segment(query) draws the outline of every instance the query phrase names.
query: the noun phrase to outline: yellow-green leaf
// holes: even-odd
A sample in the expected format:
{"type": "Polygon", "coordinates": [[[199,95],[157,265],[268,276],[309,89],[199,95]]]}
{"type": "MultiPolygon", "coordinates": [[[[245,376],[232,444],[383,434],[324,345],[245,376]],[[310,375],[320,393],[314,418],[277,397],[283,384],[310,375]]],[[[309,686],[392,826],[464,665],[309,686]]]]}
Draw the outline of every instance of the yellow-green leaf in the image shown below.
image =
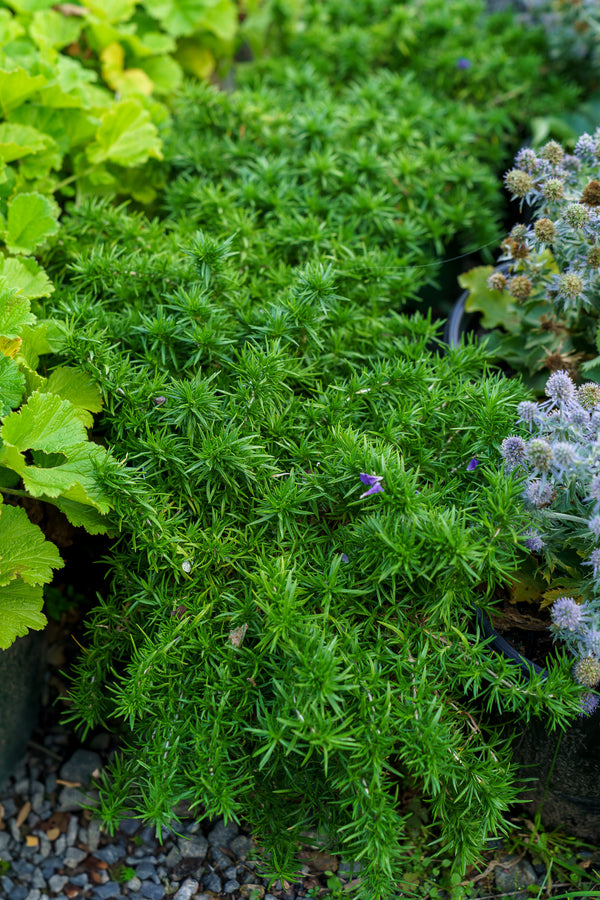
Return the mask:
{"type": "Polygon", "coordinates": [[[0,587],[0,649],[5,650],[19,637],[24,637],[30,630],[42,630],[48,622],[42,611],[43,605],[43,585],[28,585],[19,578],[7,585],[0,587]]]}
{"type": "Polygon", "coordinates": [[[0,107],[5,118],[7,113],[14,108],[18,107],[47,83],[46,77],[40,74],[31,76],[24,68],[18,68],[11,71],[0,69],[0,107]]]}
{"type": "Polygon", "coordinates": [[[23,193],[17,195],[8,205],[7,226],[5,234],[5,242],[11,253],[30,254],[51,235],[55,234],[58,230],[58,208],[53,200],[38,193],[23,193]]]}
{"type": "Polygon", "coordinates": [[[95,140],[87,149],[87,156],[92,163],[99,163],[109,161],[125,166],[133,166],[140,165],[151,157],[162,160],[161,143],[157,130],[151,119],[150,115],[140,102],[134,99],[127,99],[117,104],[103,114],[95,140]]]}
{"type": "Polygon", "coordinates": [[[60,568],[64,565],[56,546],[45,538],[41,529],[30,521],[23,508],[3,504],[0,513],[0,585],[6,585],[18,577],[28,585],[48,583],[52,577],[52,570],[60,568]]]}

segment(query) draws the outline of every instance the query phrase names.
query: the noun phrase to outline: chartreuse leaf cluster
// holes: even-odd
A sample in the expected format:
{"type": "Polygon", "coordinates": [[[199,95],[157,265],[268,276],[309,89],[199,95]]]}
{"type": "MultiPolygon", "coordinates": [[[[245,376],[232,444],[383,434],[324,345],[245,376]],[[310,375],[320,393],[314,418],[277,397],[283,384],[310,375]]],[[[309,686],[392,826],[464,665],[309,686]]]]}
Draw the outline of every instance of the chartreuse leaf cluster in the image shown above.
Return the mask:
{"type": "MultiPolygon", "coordinates": [[[[488,610],[523,558],[521,484],[497,470],[498,445],[512,428],[517,403],[527,396],[520,383],[488,371],[484,349],[470,344],[443,353],[430,320],[341,292],[346,274],[313,259],[282,261],[278,272],[246,273],[252,262],[242,241],[152,221],[121,208],[87,204],[64,226],[65,243],[53,254],[52,269],[63,271],[54,307],[70,318],[62,352],[100,385],[105,404],[96,428],[112,452],[100,465],[102,487],[114,509],[108,518],[122,533],[111,554],[112,586],[90,615],[83,657],[71,687],[72,717],[85,731],[101,723],[121,735],[121,745],[101,788],[100,813],[109,828],[131,814],[162,828],[172,822],[178,800],[209,816],[221,815],[249,823],[271,857],[260,865],[291,879],[300,866],[294,857],[303,831],[321,832],[330,850],[364,863],[361,897],[390,896],[403,870],[405,822],[398,808],[399,785],[408,777],[421,783],[460,869],[477,855],[489,833],[503,828],[503,814],[516,795],[508,746],[482,714],[493,707],[523,721],[542,715],[550,728],[565,724],[579,708],[580,689],[571,680],[568,661],[559,656],[546,680],[522,680],[508,662],[492,657],[474,626],[474,606],[488,610]],[[377,476],[384,490],[366,497],[360,473],[377,476]]],[[[205,110],[222,109],[218,97],[205,110]]]]}
{"type": "Polygon", "coordinates": [[[42,612],[43,586],[52,580],[52,571],[63,566],[58,549],[28,517],[24,508],[18,505],[24,497],[52,503],[62,511],[73,525],[83,525],[91,533],[106,532],[105,515],[110,510],[110,502],[98,484],[94,469],[106,458],[106,450],[88,440],[87,429],[92,423],[92,413],[101,409],[100,392],[91,379],[79,370],[66,367],[58,368],[47,378],[38,371],[40,355],[51,351],[58,332],[57,322],[39,320],[32,310],[32,299],[49,294],[52,287],[38,266],[30,260],[7,259],[4,272],[0,279],[0,648],[5,649],[18,637],[45,626],[46,620],[42,612]]]}

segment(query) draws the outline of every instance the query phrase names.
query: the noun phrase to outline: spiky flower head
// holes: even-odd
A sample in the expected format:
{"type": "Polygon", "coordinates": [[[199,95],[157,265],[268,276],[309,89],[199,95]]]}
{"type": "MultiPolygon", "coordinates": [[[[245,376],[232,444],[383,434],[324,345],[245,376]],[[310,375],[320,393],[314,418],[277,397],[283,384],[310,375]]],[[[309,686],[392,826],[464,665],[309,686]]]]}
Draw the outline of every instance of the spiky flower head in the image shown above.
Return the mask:
{"type": "Polygon", "coordinates": [[[562,472],[570,468],[577,461],[577,446],[571,443],[564,441],[558,441],[552,445],[552,462],[555,467],[562,472]]]}
{"type": "Polygon", "coordinates": [[[589,519],[588,524],[588,529],[596,538],[600,537],[600,515],[596,514],[589,519]]]}
{"type": "Polygon", "coordinates": [[[571,631],[577,631],[584,624],[587,619],[587,607],[583,604],[579,604],[571,597],[566,596],[557,599],[553,604],[551,610],[551,616],[553,624],[556,628],[571,631]]]}
{"type": "Polygon", "coordinates": [[[510,435],[502,441],[501,448],[501,453],[506,464],[506,468],[510,471],[525,461],[526,444],[522,437],[514,435],[510,435]]]}
{"type": "Polygon", "coordinates": [[[600,503],[600,475],[594,475],[590,481],[588,487],[588,498],[597,502],[595,503],[600,503]]]}
{"type": "Polygon", "coordinates": [[[586,382],[577,388],[577,400],[584,409],[591,410],[600,403],[600,385],[593,382],[586,382]]]}
{"type": "Polygon", "coordinates": [[[534,401],[522,401],[517,405],[518,420],[530,425],[532,425],[536,417],[539,413],[539,407],[534,401]]]}
{"type": "Polygon", "coordinates": [[[577,157],[581,159],[591,161],[595,155],[597,140],[588,133],[583,133],[578,139],[574,148],[574,152],[577,157]]]}
{"type": "Polygon", "coordinates": [[[508,281],[504,273],[500,272],[493,272],[488,278],[487,283],[490,290],[503,291],[506,289],[508,281]]]}
{"type": "Polygon", "coordinates": [[[573,228],[581,228],[585,225],[589,218],[589,211],[585,206],[579,203],[570,203],[563,212],[563,218],[566,223],[573,228]]]}
{"type": "Polygon", "coordinates": [[[585,717],[590,717],[596,710],[600,703],[600,699],[596,693],[589,692],[584,694],[581,700],[581,710],[578,716],[585,717]]]}
{"type": "Polygon", "coordinates": [[[515,163],[518,168],[531,173],[537,166],[539,161],[535,152],[530,148],[522,148],[517,154],[515,158],[515,163]]]}
{"type": "Polygon", "coordinates": [[[515,197],[524,198],[534,189],[535,183],[532,175],[520,169],[511,169],[505,176],[505,184],[507,188],[515,197]]]}
{"type": "Polygon", "coordinates": [[[566,370],[560,370],[553,372],[548,379],[545,388],[545,393],[554,404],[566,403],[574,400],[576,391],[574,383],[569,374],[566,370]]]}
{"type": "Polygon", "coordinates": [[[511,229],[510,236],[514,241],[520,242],[524,241],[527,235],[527,226],[523,224],[517,224],[511,229]]]}
{"type": "Polygon", "coordinates": [[[524,546],[532,552],[537,553],[544,549],[546,545],[545,542],[540,535],[530,528],[527,532],[524,538],[524,546]]]}
{"type": "Polygon", "coordinates": [[[574,271],[569,271],[558,276],[556,284],[559,294],[565,301],[568,304],[574,303],[582,296],[585,288],[585,281],[583,277],[574,271]]]}
{"type": "Polygon", "coordinates": [[[556,233],[556,228],[552,220],[546,217],[543,217],[536,221],[534,228],[534,232],[536,237],[540,242],[550,244],[555,240],[557,232],[556,233]]]}
{"type": "Polygon", "coordinates": [[[590,207],[596,207],[600,206],[600,181],[592,178],[584,188],[581,197],[581,202],[590,207]]]}
{"type": "Polygon", "coordinates": [[[600,658],[600,631],[591,629],[584,634],[583,644],[587,653],[600,658]]]}
{"type": "Polygon", "coordinates": [[[581,564],[584,565],[592,567],[593,578],[597,579],[600,573],[600,549],[596,549],[591,552],[589,560],[581,564]]]}
{"type": "Polygon", "coordinates": [[[588,688],[593,688],[600,680],[600,662],[595,656],[585,656],[580,658],[573,664],[573,676],[578,683],[588,688]]]}
{"type": "Polygon", "coordinates": [[[561,199],[564,195],[564,184],[562,180],[558,178],[549,178],[542,187],[542,192],[545,198],[552,201],[561,199]]]}
{"type": "Polygon", "coordinates": [[[587,265],[591,268],[596,268],[600,267],[600,245],[595,245],[590,248],[588,252],[586,261],[587,265]]]}
{"type": "Polygon", "coordinates": [[[537,509],[541,509],[550,505],[556,496],[554,489],[548,482],[544,483],[539,479],[534,478],[528,484],[525,490],[525,498],[537,509]]]}
{"type": "Polygon", "coordinates": [[[559,165],[562,161],[564,157],[564,150],[558,142],[551,140],[543,146],[539,152],[539,155],[543,158],[556,165],[559,165]]]}
{"type": "Polygon", "coordinates": [[[536,471],[543,472],[547,472],[550,470],[553,456],[553,451],[551,445],[543,439],[535,438],[530,441],[526,448],[526,454],[527,460],[536,471]]]}
{"type": "Polygon", "coordinates": [[[508,291],[514,298],[520,301],[526,300],[531,294],[533,287],[531,280],[526,275],[518,275],[511,278],[508,283],[508,291]]]}

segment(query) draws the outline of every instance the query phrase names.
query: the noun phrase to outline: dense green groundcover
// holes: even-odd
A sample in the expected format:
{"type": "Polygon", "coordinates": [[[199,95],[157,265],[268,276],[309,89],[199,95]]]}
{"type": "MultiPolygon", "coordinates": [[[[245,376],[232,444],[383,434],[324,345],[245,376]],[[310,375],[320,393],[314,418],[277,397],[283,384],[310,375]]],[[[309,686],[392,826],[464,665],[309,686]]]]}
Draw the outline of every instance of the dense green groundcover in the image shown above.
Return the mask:
{"type": "Polygon", "coordinates": [[[234,816],[250,825],[270,853],[270,871],[291,876],[300,833],[314,826],[329,835],[332,849],[365,863],[364,898],[388,897],[402,870],[405,824],[396,802],[401,779],[416,779],[429,799],[460,870],[475,856],[515,795],[508,746],[480,714],[485,705],[562,726],[580,706],[567,659],[559,659],[547,680],[521,681],[504,661],[490,658],[473,627],[473,606],[488,609],[521,560],[528,517],[521,504],[521,484],[500,469],[498,447],[513,425],[523,386],[488,372],[484,350],[469,346],[443,352],[429,317],[411,314],[423,289],[435,282],[439,256],[497,242],[502,205],[497,176],[528,118],[577,96],[543,69],[543,32],[519,28],[509,14],[485,19],[482,2],[344,3],[266,3],[272,56],[238,68],[234,93],[195,82],[176,95],[173,119],[148,96],[115,99],[72,77],[82,66],[38,49],[7,48],[23,65],[16,81],[7,69],[5,83],[32,89],[15,104],[9,129],[55,122],[47,110],[48,89],[59,79],[61,105],[79,126],[59,154],[53,137],[41,139],[29,164],[10,158],[0,204],[10,237],[25,194],[39,193],[49,226],[28,245],[6,243],[15,255],[37,254],[57,287],[43,311],[65,321],[61,360],[79,365],[101,388],[105,405],[94,434],[110,451],[97,467],[112,526],[122,532],[109,557],[113,585],[91,613],[85,651],[74,682],[72,718],[85,730],[102,723],[124,739],[101,791],[101,814],[110,826],[132,813],[163,828],[182,799],[200,813],[234,816]],[[58,231],[51,193],[64,203],[71,188],[77,191],[58,231]],[[150,215],[117,202],[124,192],[150,204],[150,215]],[[99,101],[90,119],[85,109],[85,91],[99,101]]]}
{"type": "Polygon", "coordinates": [[[503,660],[492,659],[472,631],[473,605],[491,608],[496,590],[517,567],[528,519],[520,503],[521,485],[499,468],[498,444],[513,425],[516,403],[526,396],[520,384],[486,372],[485,353],[472,345],[441,354],[431,322],[350,300],[339,293],[334,272],[314,262],[297,267],[284,285],[257,302],[242,258],[230,242],[174,229],[101,203],[72,211],[54,255],[60,310],[70,319],[64,353],[98,380],[106,405],[97,433],[112,449],[99,475],[123,534],[111,553],[112,588],[91,613],[82,661],[73,688],[73,719],[85,729],[101,724],[122,734],[123,744],[101,792],[101,813],[110,826],[131,813],[161,826],[170,822],[179,799],[206,814],[234,816],[248,824],[271,854],[271,871],[292,876],[299,834],[315,826],[329,833],[332,849],[365,864],[364,897],[387,897],[403,869],[404,821],[396,806],[399,777],[421,782],[460,866],[473,859],[515,795],[508,746],[479,716],[482,703],[563,724],[579,703],[566,659],[556,664],[547,683],[538,678],[525,685],[503,660]],[[121,275],[103,278],[95,262],[117,258],[121,275]],[[383,490],[366,496],[361,472],[380,478],[383,490]]]}

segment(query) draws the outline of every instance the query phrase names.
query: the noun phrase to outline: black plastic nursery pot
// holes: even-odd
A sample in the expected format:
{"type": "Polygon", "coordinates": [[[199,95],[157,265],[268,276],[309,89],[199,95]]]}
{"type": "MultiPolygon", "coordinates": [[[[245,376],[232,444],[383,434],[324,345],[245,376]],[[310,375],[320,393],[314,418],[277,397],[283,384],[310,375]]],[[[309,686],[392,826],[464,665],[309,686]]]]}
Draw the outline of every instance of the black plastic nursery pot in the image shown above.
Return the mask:
{"type": "Polygon", "coordinates": [[[29,740],[37,722],[39,713],[42,680],[45,667],[46,645],[45,632],[29,632],[28,636],[19,638],[6,650],[0,650],[0,786],[4,783],[24,754],[29,740]]]}
{"type": "MultiPolygon", "coordinates": [[[[539,812],[543,824],[548,828],[557,828],[569,834],[594,843],[600,842],[600,713],[589,716],[582,716],[571,723],[565,731],[548,732],[542,719],[533,719],[513,741],[513,760],[517,765],[519,776],[522,780],[520,806],[532,816],[539,812]]],[[[479,625],[485,636],[491,638],[489,647],[511,661],[520,668],[525,678],[530,677],[532,670],[541,674],[545,670],[522,655],[496,631],[487,618],[479,612],[478,617],[479,625]]]]}

